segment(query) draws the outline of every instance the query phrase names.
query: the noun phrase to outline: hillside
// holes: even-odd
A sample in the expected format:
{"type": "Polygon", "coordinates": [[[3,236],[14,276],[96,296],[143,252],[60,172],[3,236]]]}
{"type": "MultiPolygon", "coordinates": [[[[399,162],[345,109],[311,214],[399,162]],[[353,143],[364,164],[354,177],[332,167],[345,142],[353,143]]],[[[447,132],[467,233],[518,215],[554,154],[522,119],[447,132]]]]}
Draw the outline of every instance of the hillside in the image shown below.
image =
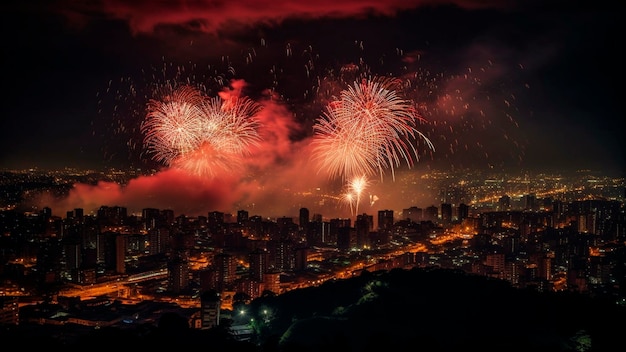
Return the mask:
{"type": "Polygon", "coordinates": [[[172,312],[162,316],[157,326],[148,325],[133,329],[108,329],[72,331],[70,326],[19,325],[1,327],[0,338],[4,343],[27,348],[43,345],[48,347],[71,346],[79,348],[94,346],[155,348],[174,344],[179,347],[210,346],[210,350],[229,350],[257,352],[372,351],[407,349],[413,351],[465,351],[469,350],[492,351],[612,351],[624,342],[626,308],[599,299],[566,292],[548,293],[512,288],[507,282],[453,270],[415,268],[410,270],[396,269],[378,272],[364,272],[359,276],[344,280],[330,281],[319,286],[290,291],[281,295],[265,295],[237,308],[245,311],[258,335],[251,341],[238,341],[229,332],[229,325],[236,322],[225,320],[219,327],[209,330],[191,329],[184,318],[172,312]]]}
{"type": "Polygon", "coordinates": [[[351,279],[326,283],[320,286],[286,293],[276,297],[263,297],[252,302],[251,309],[257,312],[271,310],[273,316],[267,325],[259,323],[263,343],[275,345],[283,350],[322,351],[337,347],[353,351],[376,351],[411,346],[410,350],[425,351],[456,351],[472,349],[484,351],[526,351],[530,350],[573,351],[607,351],[619,341],[626,325],[624,321],[625,309],[600,300],[569,293],[542,293],[512,288],[507,282],[445,269],[416,269],[409,270],[392,270],[388,272],[367,273],[351,279]]]}

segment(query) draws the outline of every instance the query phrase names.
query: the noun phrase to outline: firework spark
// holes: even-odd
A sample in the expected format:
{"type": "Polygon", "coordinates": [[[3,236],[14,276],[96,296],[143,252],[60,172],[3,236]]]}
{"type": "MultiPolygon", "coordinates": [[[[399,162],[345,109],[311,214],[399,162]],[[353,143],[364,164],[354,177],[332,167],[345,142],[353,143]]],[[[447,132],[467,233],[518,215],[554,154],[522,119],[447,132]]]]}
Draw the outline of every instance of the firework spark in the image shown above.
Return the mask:
{"type": "Polygon", "coordinates": [[[190,86],[183,86],[174,90],[161,100],[151,100],[148,105],[148,112],[141,129],[144,134],[144,144],[155,160],[169,166],[176,167],[197,175],[214,177],[219,171],[233,171],[237,169],[243,156],[249,153],[250,146],[258,144],[260,138],[258,132],[259,123],[254,117],[261,109],[260,105],[245,97],[211,98],[205,96],[198,90],[190,86]]]}
{"type": "Polygon", "coordinates": [[[329,103],[323,113],[314,126],[313,157],[320,165],[322,169],[326,169],[331,177],[340,177],[348,180],[358,175],[372,175],[378,173],[382,179],[386,169],[390,169],[395,180],[395,170],[404,160],[410,168],[419,158],[419,153],[415,144],[418,138],[423,139],[428,147],[435,150],[429,139],[415,128],[421,119],[409,100],[402,99],[395,90],[397,81],[384,78],[373,78],[354,83],[351,87],[341,92],[340,98],[329,103]]]}

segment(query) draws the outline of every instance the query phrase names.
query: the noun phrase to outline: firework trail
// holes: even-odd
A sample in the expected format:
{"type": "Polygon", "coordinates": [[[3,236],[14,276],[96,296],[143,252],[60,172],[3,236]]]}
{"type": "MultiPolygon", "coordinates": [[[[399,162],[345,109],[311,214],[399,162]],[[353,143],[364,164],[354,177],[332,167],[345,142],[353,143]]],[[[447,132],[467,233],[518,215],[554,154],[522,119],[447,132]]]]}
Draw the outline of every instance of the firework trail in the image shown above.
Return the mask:
{"type": "Polygon", "coordinates": [[[419,152],[414,144],[417,139],[422,138],[428,147],[434,150],[434,146],[427,137],[417,130],[416,125],[421,119],[409,100],[402,99],[395,90],[397,84],[396,80],[384,78],[373,78],[355,82],[352,86],[341,92],[340,98],[330,102],[322,115],[314,125],[313,158],[320,164],[321,168],[327,170],[331,177],[340,177],[345,180],[360,175],[371,175],[378,173],[382,179],[386,169],[390,169],[395,180],[394,168],[399,166],[404,160],[410,168],[419,158],[419,152]]]}
{"type": "Polygon", "coordinates": [[[349,202],[352,215],[358,214],[359,210],[358,209],[362,194],[368,185],[368,181],[366,176],[360,176],[356,177],[349,181],[348,186],[348,192],[345,198],[349,202]],[[352,207],[354,203],[354,208],[352,207]]]}
{"type": "Polygon", "coordinates": [[[253,117],[261,110],[261,106],[246,97],[212,98],[207,97],[198,90],[190,86],[181,86],[164,96],[162,100],[149,100],[146,117],[140,128],[144,135],[144,145],[154,159],[168,166],[175,167],[197,175],[213,177],[221,171],[236,171],[241,164],[241,158],[249,153],[249,147],[257,144],[260,138],[257,131],[260,123],[253,117]]]}

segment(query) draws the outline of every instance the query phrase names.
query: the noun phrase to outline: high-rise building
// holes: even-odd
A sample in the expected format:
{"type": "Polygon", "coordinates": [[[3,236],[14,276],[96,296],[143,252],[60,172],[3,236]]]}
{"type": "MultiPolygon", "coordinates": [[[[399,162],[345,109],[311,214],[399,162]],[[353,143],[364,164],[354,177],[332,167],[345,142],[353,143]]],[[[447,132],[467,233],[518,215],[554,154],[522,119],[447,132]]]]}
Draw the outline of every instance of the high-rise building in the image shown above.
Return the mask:
{"type": "MultiPolygon", "coordinates": [[[[363,213],[365,214],[358,215],[355,222],[356,248],[362,249],[369,248],[371,244],[370,241],[370,233],[374,230],[373,217],[374,216],[363,213]]],[[[381,213],[379,211],[379,224],[380,222],[381,213]]],[[[393,218],[393,212],[391,212],[392,216],[393,218]]],[[[387,220],[387,218],[384,219],[387,220]]]]}
{"type": "Polygon", "coordinates": [[[452,221],[452,217],[453,213],[452,208],[452,204],[450,203],[442,203],[441,206],[441,220],[443,224],[450,224],[452,221]]]}
{"type": "Polygon", "coordinates": [[[0,298],[0,326],[17,325],[19,324],[19,312],[18,297],[12,296],[4,296],[0,298]]]}
{"type": "Polygon", "coordinates": [[[237,213],[237,223],[241,225],[245,225],[247,222],[249,218],[249,212],[245,210],[238,210],[237,213]]]}
{"type": "Polygon", "coordinates": [[[64,242],[63,248],[66,270],[69,276],[72,281],[78,281],[77,273],[82,264],[82,247],[80,242],[73,240],[69,240],[64,242]]]}
{"type": "Polygon", "coordinates": [[[378,230],[389,231],[393,228],[394,220],[394,214],[393,210],[379,210],[378,213],[378,230]]]}
{"type": "Polygon", "coordinates": [[[276,220],[278,238],[272,238],[279,240],[283,240],[295,238],[295,236],[298,231],[298,225],[294,223],[293,218],[289,217],[281,217],[276,220]]]}
{"type": "Polygon", "coordinates": [[[228,253],[222,252],[215,255],[213,259],[213,264],[215,268],[216,272],[216,282],[215,286],[219,292],[221,292],[228,288],[235,279],[236,277],[236,258],[232,255],[228,253]]]}
{"type": "Polygon", "coordinates": [[[459,204],[457,212],[458,220],[461,223],[467,218],[469,217],[469,206],[464,203],[460,203],[462,204],[459,204]]]}
{"type": "Polygon", "coordinates": [[[489,269],[488,275],[503,279],[505,275],[505,257],[504,253],[488,253],[485,258],[485,264],[489,269]]]}
{"type": "Polygon", "coordinates": [[[301,208],[299,211],[299,226],[300,230],[302,230],[306,229],[309,223],[309,210],[306,208],[301,208]]]}
{"type": "Polygon", "coordinates": [[[91,268],[89,268],[79,269],[77,275],[77,283],[85,285],[90,284],[94,284],[96,283],[97,275],[95,267],[91,268]]]}
{"type": "Polygon", "coordinates": [[[308,248],[306,247],[299,247],[295,249],[295,262],[294,271],[304,271],[307,269],[308,261],[308,248]]]}
{"type": "Polygon", "coordinates": [[[295,258],[294,245],[293,241],[289,240],[271,240],[267,242],[267,247],[269,254],[269,266],[275,270],[282,272],[288,272],[293,270],[295,266],[295,258]]]}
{"type": "Polygon", "coordinates": [[[201,308],[200,314],[201,324],[201,329],[209,329],[219,325],[220,320],[221,298],[220,293],[215,290],[209,290],[202,293],[200,298],[201,308]]]}
{"type": "Polygon", "coordinates": [[[148,232],[148,244],[147,248],[150,255],[154,255],[159,254],[165,252],[169,245],[170,231],[169,229],[163,227],[158,229],[153,229],[148,232]]]}
{"type": "Polygon", "coordinates": [[[209,266],[199,271],[198,274],[200,289],[202,292],[212,290],[217,290],[215,285],[217,281],[216,278],[216,271],[213,266],[209,266]]]}
{"type": "Polygon", "coordinates": [[[235,289],[237,293],[243,293],[247,295],[251,300],[255,299],[261,296],[264,286],[263,282],[256,281],[249,278],[242,278],[241,280],[237,280],[236,287],[235,289]]]}
{"type": "Polygon", "coordinates": [[[412,206],[406,209],[403,209],[402,214],[402,218],[404,219],[408,219],[414,222],[418,223],[422,221],[423,219],[423,209],[415,206],[412,206]]]}
{"type": "Polygon", "coordinates": [[[498,209],[501,210],[509,210],[511,207],[511,197],[507,195],[504,195],[500,197],[498,203],[498,209]]]}
{"type": "Polygon", "coordinates": [[[116,241],[117,233],[110,231],[106,231],[97,234],[96,241],[96,259],[97,265],[106,270],[116,270],[116,241]]]}
{"type": "Polygon", "coordinates": [[[82,208],[75,208],[74,211],[74,217],[80,222],[82,222],[84,217],[84,209],[82,208]]]}
{"type": "Polygon", "coordinates": [[[265,272],[267,271],[268,265],[268,254],[266,250],[260,248],[256,248],[248,254],[249,266],[249,274],[251,279],[257,282],[263,282],[265,272]]]}
{"type": "Polygon", "coordinates": [[[142,221],[145,230],[149,231],[153,229],[159,228],[161,225],[161,214],[159,209],[151,208],[143,208],[142,211],[142,221]]]}
{"type": "Polygon", "coordinates": [[[424,213],[424,220],[429,221],[436,223],[438,222],[439,218],[439,209],[435,205],[431,205],[431,206],[426,207],[424,213]]]}
{"type": "Polygon", "coordinates": [[[97,217],[100,224],[106,226],[117,226],[124,225],[128,217],[127,212],[127,208],[118,206],[111,207],[107,206],[101,206],[97,212],[97,217]]]}
{"type": "Polygon", "coordinates": [[[536,196],[533,192],[532,194],[526,194],[522,196],[522,202],[523,210],[536,210],[537,200],[536,196]]]}
{"type": "Polygon", "coordinates": [[[338,242],[338,235],[341,228],[351,228],[351,218],[334,218],[330,219],[328,235],[328,239],[324,243],[334,244],[338,242]]]}
{"type": "Polygon", "coordinates": [[[181,257],[177,257],[167,262],[168,272],[168,290],[173,293],[179,293],[184,290],[188,288],[190,280],[189,279],[189,263],[185,258],[181,257]]]}
{"type": "MultiPolygon", "coordinates": [[[[538,258],[538,277],[545,280],[549,281],[553,279],[553,274],[552,270],[553,258],[550,256],[554,253],[547,253],[547,254],[538,258]]],[[[591,259],[597,258],[599,257],[591,257],[591,259]]],[[[607,276],[607,282],[608,280],[608,275],[607,276]]],[[[608,269],[607,272],[608,273],[608,269]]]]}
{"type": "Polygon", "coordinates": [[[339,227],[337,235],[337,248],[341,251],[347,251],[351,249],[356,243],[356,238],[355,229],[351,227],[339,227]]]}
{"type": "Polygon", "coordinates": [[[225,226],[224,217],[224,213],[222,212],[217,211],[213,211],[208,213],[208,224],[209,230],[213,234],[223,234],[225,226]]]}
{"type": "Polygon", "coordinates": [[[127,242],[127,236],[124,234],[117,234],[115,238],[115,269],[116,273],[123,274],[126,272],[126,266],[125,262],[126,258],[127,242]]]}
{"type": "Polygon", "coordinates": [[[170,209],[163,209],[165,210],[161,210],[161,216],[163,220],[164,224],[164,226],[170,226],[173,224],[175,217],[174,210],[170,209]]]}
{"type": "Polygon", "coordinates": [[[280,271],[271,270],[267,272],[266,272],[264,276],[264,291],[266,290],[271,292],[275,294],[279,294],[281,293],[280,282],[280,271]]]}

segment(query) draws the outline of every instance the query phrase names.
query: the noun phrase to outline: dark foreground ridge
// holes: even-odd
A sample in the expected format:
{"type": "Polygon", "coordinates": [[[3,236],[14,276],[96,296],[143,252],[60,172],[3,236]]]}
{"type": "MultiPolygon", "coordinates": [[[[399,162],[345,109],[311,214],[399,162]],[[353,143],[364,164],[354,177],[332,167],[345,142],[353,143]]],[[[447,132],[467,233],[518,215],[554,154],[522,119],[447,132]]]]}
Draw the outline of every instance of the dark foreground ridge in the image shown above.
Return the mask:
{"type": "Polygon", "coordinates": [[[406,349],[413,351],[613,351],[614,347],[622,345],[626,328],[626,308],[605,300],[568,292],[542,292],[512,288],[508,282],[449,269],[415,268],[375,272],[364,272],[359,276],[344,280],[329,281],[319,286],[291,291],[277,296],[267,295],[253,300],[245,307],[253,316],[251,325],[256,333],[250,341],[242,341],[235,338],[227,321],[209,330],[191,329],[184,318],[171,314],[163,315],[156,326],[148,325],[131,329],[105,328],[86,331],[71,339],[66,337],[74,334],[69,326],[25,325],[2,327],[1,340],[5,346],[35,347],[39,346],[54,347],[61,346],[82,348],[99,347],[148,348],[204,346],[214,351],[257,351],[261,352],[314,351],[392,351],[406,349]],[[265,312],[271,309],[271,318],[255,312],[265,312]]]}

